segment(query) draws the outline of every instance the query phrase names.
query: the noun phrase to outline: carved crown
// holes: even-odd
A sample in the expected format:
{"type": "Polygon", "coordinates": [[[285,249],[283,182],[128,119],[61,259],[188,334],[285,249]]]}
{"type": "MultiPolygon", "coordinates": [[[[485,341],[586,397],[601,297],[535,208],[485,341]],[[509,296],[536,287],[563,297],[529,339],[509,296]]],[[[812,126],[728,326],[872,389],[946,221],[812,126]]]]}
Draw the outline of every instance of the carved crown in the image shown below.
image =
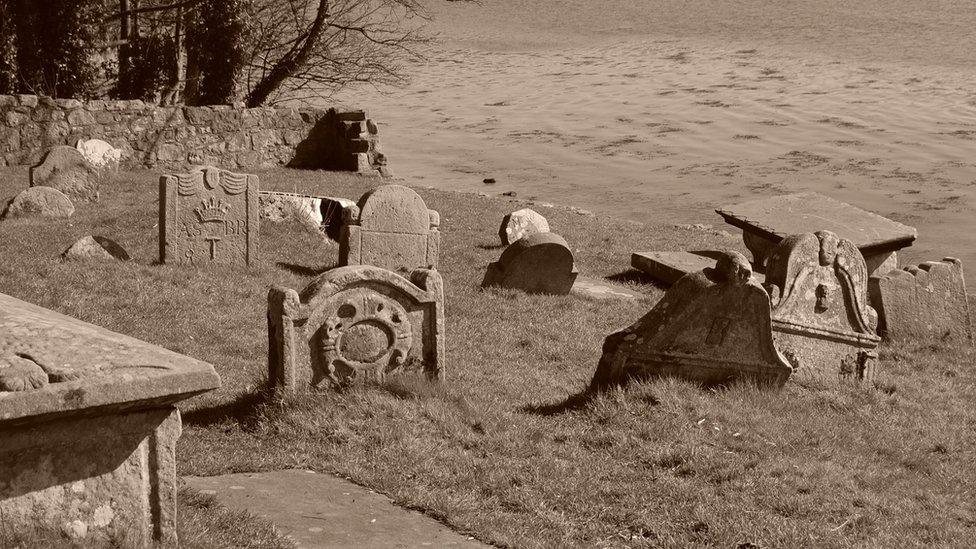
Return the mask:
{"type": "Polygon", "coordinates": [[[203,200],[200,205],[194,210],[202,223],[218,221],[223,221],[229,210],[230,206],[222,201],[211,195],[209,201],[203,200]]]}

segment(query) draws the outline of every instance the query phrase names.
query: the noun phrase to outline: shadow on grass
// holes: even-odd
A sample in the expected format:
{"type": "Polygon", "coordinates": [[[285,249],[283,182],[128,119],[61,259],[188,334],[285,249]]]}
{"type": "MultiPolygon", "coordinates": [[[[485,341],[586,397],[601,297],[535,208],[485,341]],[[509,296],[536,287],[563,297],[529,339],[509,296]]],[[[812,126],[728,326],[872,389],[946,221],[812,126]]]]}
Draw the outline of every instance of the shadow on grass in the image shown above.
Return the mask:
{"type": "Polygon", "coordinates": [[[475,246],[478,248],[484,250],[495,250],[507,247],[503,244],[490,244],[482,243],[475,246]]]}
{"type": "Polygon", "coordinates": [[[297,275],[301,276],[314,277],[333,269],[337,265],[329,265],[317,268],[283,262],[277,262],[276,266],[297,275]]]}
{"type": "Polygon", "coordinates": [[[520,411],[526,413],[543,416],[551,416],[584,409],[599,395],[599,391],[587,389],[579,393],[572,395],[561,401],[547,404],[533,405],[527,405],[522,407],[520,411]]]}
{"type": "Polygon", "coordinates": [[[628,270],[612,274],[605,277],[606,280],[619,283],[632,283],[653,285],[655,287],[664,290],[668,289],[670,285],[661,282],[655,279],[648,274],[636,269],[628,269],[628,270]]]}
{"type": "Polygon", "coordinates": [[[240,394],[234,400],[215,407],[196,410],[183,414],[183,424],[203,427],[207,427],[230,420],[240,424],[245,424],[251,419],[258,407],[272,401],[274,397],[270,390],[265,389],[260,391],[240,394]]]}

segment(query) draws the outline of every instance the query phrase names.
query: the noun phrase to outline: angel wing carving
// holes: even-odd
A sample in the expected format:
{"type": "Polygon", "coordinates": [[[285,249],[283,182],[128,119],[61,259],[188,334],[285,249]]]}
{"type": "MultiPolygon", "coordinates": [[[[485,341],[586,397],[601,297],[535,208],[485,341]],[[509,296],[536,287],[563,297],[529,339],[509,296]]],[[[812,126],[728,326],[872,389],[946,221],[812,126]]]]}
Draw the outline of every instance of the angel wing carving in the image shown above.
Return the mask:
{"type": "Polygon", "coordinates": [[[188,174],[180,174],[175,176],[178,181],[178,194],[181,196],[190,196],[194,195],[202,182],[202,173],[198,172],[192,172],[188,174]]]}
{"type": "Polygon", "coordinates": [[[241,193],[246,189],[248,176],[245,174],[240,174],[224,171],[223,170],[221,180],[221,185],[225,192],[230,195],[236,195],[241,193]]]}
{"type": "Polygon", "coordinates": [[[867,286],[869,274],[865,261],[860,251],[849,239],[839,239],[834,264],[835,270],[843,288],[845,295],[849,300],[849,307],[854,325],[860,333],[875,334],[876,314],[868,303],[867,294],[867,286]]]}

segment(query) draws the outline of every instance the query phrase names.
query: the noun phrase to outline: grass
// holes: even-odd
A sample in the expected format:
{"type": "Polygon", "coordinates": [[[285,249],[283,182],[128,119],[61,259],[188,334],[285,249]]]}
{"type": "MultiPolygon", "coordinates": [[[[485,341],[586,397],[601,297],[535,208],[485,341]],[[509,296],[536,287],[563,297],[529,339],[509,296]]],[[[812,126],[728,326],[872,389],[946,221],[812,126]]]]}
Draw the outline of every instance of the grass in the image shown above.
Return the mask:
{"type": "MultiPolygon", "coordinates": [[[[671,226],[650,227],[533,205],[573,247],[582,275],[617,279],[649,294],[647,302],[600,302],[479,289],[485,266],[500,255],[496,232],[501,217],[524,202],[420,189],[428,205],[441,213],[441,268],[446,288],[448,382],[436,386],[410,376],[332,393],[302,395],[279,402],[260,398],[266,367],[266,291],[272,283],[301,289],[318,273],[334,265],[337,249],[294,224],[263,224],[260,266],[187,269],[156,265],[156,175],[138,171],[108,178],[99,205],[81,205],[70,223],[33,219],[0,222],[0,291],[214,363],[225,386],[188,404],[178,458],[181,473],[200,475],[297,467],[341,474],[487,542],[509,547],[968,547],[976,543],[976,395],[972,349],[946,346],[884,348],[879,385],[866,387],[787,384],[781,391],[764,391],[745,384],[711,391],[675,380],[656,380],[597,395],[582,392],[594,371],[604,336],[636,320],[662,292],[627,268],[630,251],[742,246],[723,232],[671,226]],[[57,254],[86,233],[114,238],[129,250],[133,262],[79,265],[58,262],[57,254]]],[[[376,181],[338,174],[277,170],[261,174],[263,188],[356,198],[376,181]]],[[[0,169],[0,196],[12,196],[26,182],[26,169],[0,169]]]]}

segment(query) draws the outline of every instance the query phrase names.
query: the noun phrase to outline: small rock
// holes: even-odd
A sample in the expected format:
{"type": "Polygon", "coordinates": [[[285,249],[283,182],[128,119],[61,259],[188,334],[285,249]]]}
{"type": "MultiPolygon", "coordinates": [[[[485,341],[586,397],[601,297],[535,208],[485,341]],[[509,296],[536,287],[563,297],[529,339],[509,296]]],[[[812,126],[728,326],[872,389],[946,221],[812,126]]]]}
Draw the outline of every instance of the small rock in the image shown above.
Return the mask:
{"type": "Polygon", "coordinates": [[[492,178],[487,178],[483,179],[483,181],[484,184],[494,184],[496,183],[496,179],[492,178]]]}
{"type": "Polygon", "coordinates": [[[126,250],[114,241],[104,237],[88,235],[82,238],[77,241],[70,247],[62,253],[62,260],[114,260],[129,261],[130,257],[126,250]]]}
{"type": "Polygon", "coordinates": [[[516,197],[518,196],[516,191],[507,191],[500,194],[503,196],[512,197],[516,197]]]}
{"type": "Polygon", "coordinates": [[[122,156],[122,150],[114,148],[111,144],[99,139],[91,139],[87,140],[78,140],[76,148],[89,163],[97,169],[103,169],[118,170],[122,156]]]}
{"type": "Polygon", "coordinates": [[[531,209],[525,208],[506,215],[503,219],[498,232],[502,244],[508,245],[528,235],[532,234],[549,232],[550,228],[548,222],[545,217],[531,209]]]}
{"type": "Polygon", "coordinates": [[[38,216],[67,218],[73,214],[75,209],[70,199],[62,192],[54,188],[43,186],[33,186],[19,193],[8,205],[2,217],[9,218],[34,215],[38,216]]]}

